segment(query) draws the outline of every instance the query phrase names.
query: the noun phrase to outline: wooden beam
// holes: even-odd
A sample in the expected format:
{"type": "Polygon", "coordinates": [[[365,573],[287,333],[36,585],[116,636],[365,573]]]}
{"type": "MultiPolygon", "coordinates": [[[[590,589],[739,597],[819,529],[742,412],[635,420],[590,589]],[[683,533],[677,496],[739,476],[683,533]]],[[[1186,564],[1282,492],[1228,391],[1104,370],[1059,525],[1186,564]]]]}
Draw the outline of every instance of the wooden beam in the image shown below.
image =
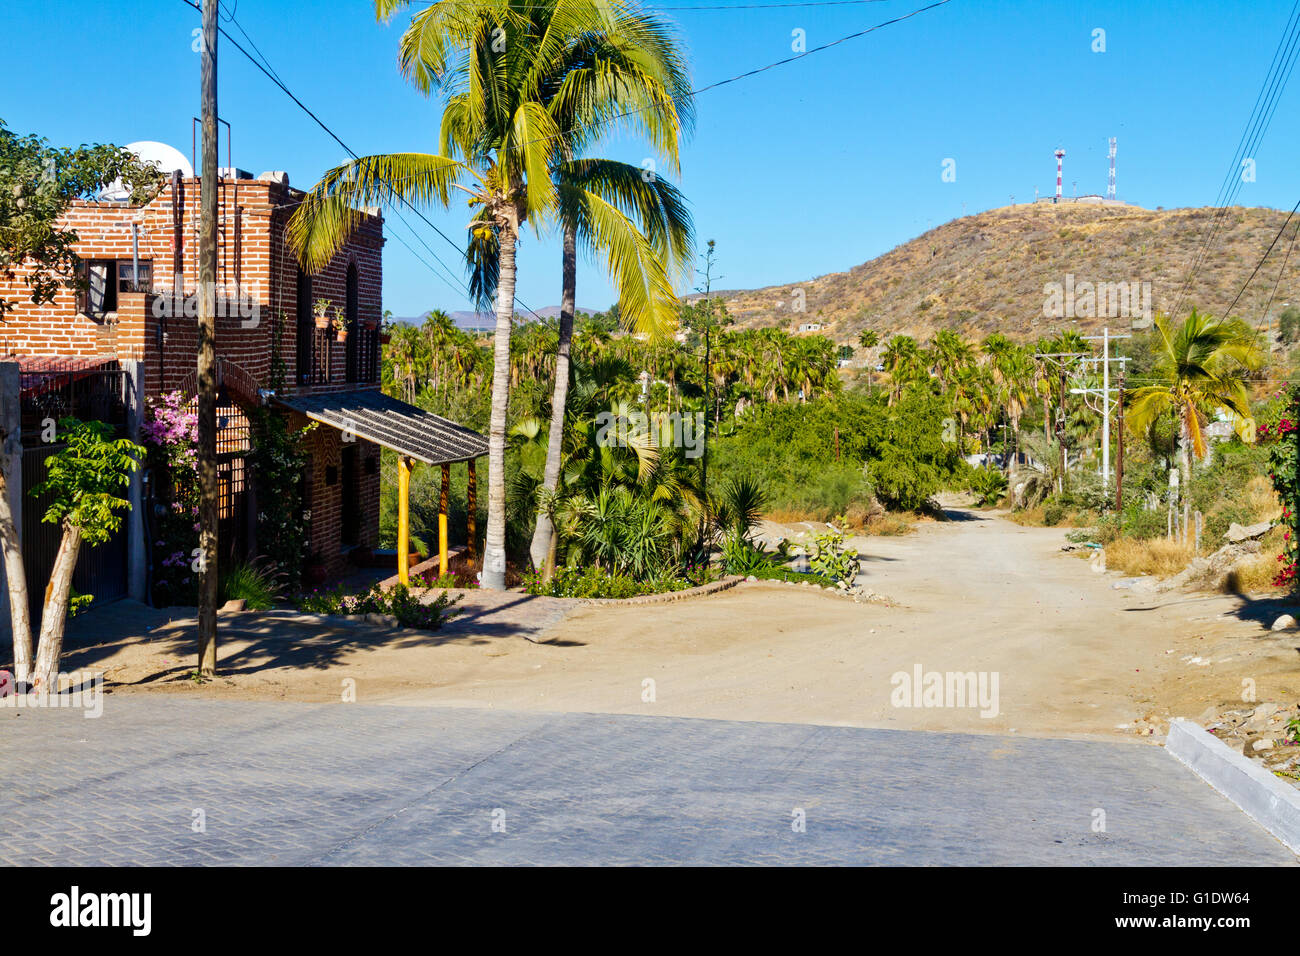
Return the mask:
{"type": "Polygon", "coordinates": [[[398,576],[401,584],[409,586],[409,498],[411,467],[411,460],[405,456],[398,456],[398,539],[397,544],[398,576]]]}
{"type": "Polygon", "coordinates": [[[448,572],[448,518],[451,465],[445,462],[442,466],[439,519],[439,576],[445,576],[448,572]]]}
{"type": "Polygon", "coordinates": [[[467,515],[467,555],[471,566],[477,562],[476,551],[477,490],[476,473],[476,463],[475,459],[469,459],[467,463],[468,471],[468,485],[467,496],[468,500],[467,515]]]}

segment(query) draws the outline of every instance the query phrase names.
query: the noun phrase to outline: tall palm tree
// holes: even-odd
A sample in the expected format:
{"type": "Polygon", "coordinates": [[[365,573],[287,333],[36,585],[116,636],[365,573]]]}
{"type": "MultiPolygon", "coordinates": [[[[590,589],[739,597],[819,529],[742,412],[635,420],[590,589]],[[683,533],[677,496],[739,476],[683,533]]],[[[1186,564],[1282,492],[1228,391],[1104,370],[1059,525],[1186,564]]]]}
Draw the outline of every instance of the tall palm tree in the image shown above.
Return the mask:
{"type": "Polygon", "coordinates": [[[868,389],[871,389],[873,372],[875,363],[872,351],[879,343],[880,339],[879,333],[875,330],[865,329],[859,333],[858,341],[860,346],[866,354],[866,362],[868,385],[868,389]]]}
{"type": "MultiPolygon", "coordinates": [[[[615,161],[583,158],[581,153],[612,128],[622,127],[642,135],[672,170],[678,170],[678,140],[694,119],[689,77],[679,43],[666,20],[619,0],[518,0],[510,6],[528,21],[530,34],[542,39],[518,94],[544,107],[560,133],[550,163],[563,237],[561,302],[547,455],[530,554],[534,566],[550,574],[547,558],[555,549],[555,530],[548,502],[559,484],[576,296],[576,267],[579,247],[606,261],[619,293],[619,316],[625,324],[658,337],[672,329],[679,308],[669,273],[691,261],[691,220],[679,191],[654,171],[615,161]],[[566,36],[560,29],[577,13],[586,18],[581,32],[566,36]]],[[[490,291],[497,271],[492,263],[495,253],[489,238],[475,255],[481,267],[475,281],[481,291],[490,291]]],[[[403,42],[403,56],[419,56],[425,47],[417,17],[403,42]]]]}
{"type": "MultiPolygon", "coordinates": [[[[463,191],[474,214],[470,237],[494,248],[496,324],[489,436],[488,518],[481,585],[491,590],[505,588],[505,461],[510,341],[516,278],[516,249],[522,225],[544,228],[555,214],[559,200],[549,169],[562,135],[551,114],[525,91],[530,68],[547,45],[580,33],[593,18],[592,3],[565,4],[565,13],[552,18],[550,34],[536,37],[529,29],[529,20],[511,4],[494,0],[445,0],[418,13],[402,39],[400,63],[408,78],[423,90],[450,92],[440,123],[440,154],[410,153],[364,156],[327,171],[290,219],[289,240],[308,273],[318,272],[334,256],[357,221],[356,207],[404,200],[413,204],[450,206],[452,189],[463,191]],[[497,30],[509,38],[498,53],[490,47],[497,30]]],[[[376,0],[376,12],[383,18],[405,4],[397,0],[376,0]]]]}
{"type": "Polygon", "coordinates": [[[901,395],[906,386],[928,375],[925,366],[925,357],[916,340],[907,335],[895,335],[889,341],[883,355],[883,363],[887,372],[890,376],[890,389],[889,404],[893,405],[901,395]]]}
{"type": "Polygon", "coordinates": [[[1176,421],[1181,442],[1181,494],[1187,496],[1193,455],[1202,459],[1208,450],[1204,430],[1209,415],[1221,409],[1231,413],[1239,433],[1245,433],[1251,417],[1245,379],[1247,373],[1264,365],[1266,354],[1258,344],[1255,331],[1238,319],[1218,319],[1193,311],[1176,328],[1164,314],[1156,318],[1158,353],[1150,374],[1161,383],[1135,389],[1126,422],[1134,434],[1143,435],[1162,414],[1170,413],[1176,421]]]}

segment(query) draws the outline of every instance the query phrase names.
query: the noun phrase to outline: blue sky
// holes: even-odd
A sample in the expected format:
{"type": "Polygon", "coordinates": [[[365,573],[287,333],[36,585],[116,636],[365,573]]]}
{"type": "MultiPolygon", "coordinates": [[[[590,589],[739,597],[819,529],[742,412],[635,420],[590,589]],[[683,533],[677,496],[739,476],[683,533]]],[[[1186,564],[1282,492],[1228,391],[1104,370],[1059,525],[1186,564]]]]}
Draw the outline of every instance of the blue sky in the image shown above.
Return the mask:
{"type": "MultiPolygon", "coordinates": [[[[952,218],[1050,192],[1055,183],[1054,148],[1065,147],[1065,191],[1105,191],[1107,137],[1118,137],[1118,196],[1147,207],[1201,206],[1213,203],[1291,8],[1291,2],[1072,3],[954,0],[914,18],[698,97],[698,129],[684,151],[681,185],[692,204],[699,242],[716,239],[723,288],[744,288],[793,281],[852,267],[952,218]],[[943,160],[955,159],[956,182],[942,181],[943,160]],[[1092,52],[1097,28],[1105,31],[1105,53],[1092,52]]],[[[0,58],[0,115],[15,132],[38,132],[58,144],[161,140],[190,155],[190,119],[199,107],[199,57],[191,48],[200,14],[179,0],[6,4],[0,18],[7,54],[0,58]]],[[[434,149],[439,107],[405,86],[394,65],[402,21],[379,25],[367,0],[223,0],[289,87],[359,153],[434,149]]],[[[650,5],[675,20],[684,34],[696,88],[789,56],[793,30],[804,30],[809,48],[921,7],[927,0],[897,0],[783,9],[687,10],[685,6],[738,4],[741,0],[668,0],[650,5]]],[[[281,168],[303,189],[345,156],[337,145],[230,45],[224,44],[220,74],[219,111],[233,124],[235,164],[254,173],[281,168]]],[[[1287,89],[1257,156],[1257,180],[1242,187],[1239,204],[1290,209],[1300,195],[1295,86],[1287,89]]],[[[462,283],[452,288],[392,237],[385,248],[385,306],[398,315],[469,307],[462,283]]],[[[559,302],[559,242],[528,235],[520,248],[520,300],[533,309],[559,302]]],[[[390,214],[389,229],[431,260],[422,239],[462,276],[454,249],[406,210],[407,227],[390,214]]],[[[579,304],[603,309],[614,296],[598,265],[586,262],[579,273],[579,304]]],[[[602,154],[640,164],[647,151],[633,139],[603,143],[602,154]]],[[[459,241],[467,212],[426,211],[444,232],[459,241]]]]}

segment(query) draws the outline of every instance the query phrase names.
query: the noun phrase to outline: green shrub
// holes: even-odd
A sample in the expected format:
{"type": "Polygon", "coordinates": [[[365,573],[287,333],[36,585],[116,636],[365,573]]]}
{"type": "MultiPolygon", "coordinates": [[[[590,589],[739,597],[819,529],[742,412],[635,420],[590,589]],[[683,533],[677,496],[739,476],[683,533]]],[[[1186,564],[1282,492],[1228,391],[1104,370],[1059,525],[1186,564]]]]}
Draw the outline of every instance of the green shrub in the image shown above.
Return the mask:
{"type": "Polygon", "coordinates": [[[608,571],[593,565],[585,568],[571,567],[557,568],[550,582],[543,582],[539,574],[527,574],[523,581],[524,590],[530,594],[555,597],[601,599],[623,599],[642,595],[682,590],[704,583],[705,574],[700,574],[701,580],[682,577],[660,576],[640,581],[628,574],[608,571]]]}
{"type": "Polygon", "coordinates": [[[1054,498],[1049,500],[1044,507],[1043,518],[1044,524],[1048,526],[1056,526],[1066,517],[1067,510],[1062,503],[1054,498]]]}
{"type": "Polygon", "coordinates": [[[238,564],[221,578],[222,596],[224,601],[243,600],[247,609],[260,611],[270,609],[282,597],[284,574],[278,571],[260,558],[255,558],[250,561],[238,564]]]}
{"type": "Polygon", "coordinates": [[[332,614],[348,616],[374,613],[394,616],[400,626],[428,630],[437,630],[457,613],[452,608],[461,598],[452,598],[444,592],[427,604],[408,587],[399,583],[384,591],[377,582],[367,592],[351,594],[342,586],[329,590],[313,592],[299,596],[297,603],[298,609],[309,613],[332,614]]]}
{"type": "Polygon", "coordinates": [[[815,548],[813,553],[809,558],[809,565],[812,571],[833,581],[852,585],[860,570],[860,560],[856,549],[845,545],[843,534],[835,531],[813,534],[815,548]]]}

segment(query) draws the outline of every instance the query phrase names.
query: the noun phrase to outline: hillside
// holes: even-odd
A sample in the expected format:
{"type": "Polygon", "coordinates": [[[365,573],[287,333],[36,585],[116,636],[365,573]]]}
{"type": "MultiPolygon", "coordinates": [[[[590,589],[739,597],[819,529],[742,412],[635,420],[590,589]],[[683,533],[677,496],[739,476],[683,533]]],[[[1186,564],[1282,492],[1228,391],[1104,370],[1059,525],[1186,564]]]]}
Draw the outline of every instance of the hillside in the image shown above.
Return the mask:
{"type": "MultiPolygon", "coordinates": [[[[1032,339],[1056,329],[1075,328],[1088,335],[1108,324],[1113,330],[1130,327],[1128,318],[1087,317],[1087,303],[1081,296],[1076,301],[1076,318],[1045,317],[1045,284],[1074,282],[1149,283],[1150,306],[1157,312],[1170,310],[1216,210],[1211,208],[1152,211],[1139,208],[1039,204],[999,208],[951,221],[853,269],[790,285],[723,293],[730,315],[743,327],[781,326],[792,331],[801,323],[817,322],[837,341],[855,341],[860,330],[871,327],[885,336],[902,333],[926,340],[939,328],[953,328],[976,338],[997,330],[1017,339],[1032,339]],[[801,314],[791,308],[802,288],[807,309],[801,314]]],[[[1220,311],[1230,303],[1287,217],[1285,212],[1259,208],[1231,208],[1221,223],[1213,252],[1195,275],[1178,311],[1220,311]]],[[[1289,227],[1233,312],[1258,326],[1282,265],[1292,233],[1289,227]]],[[[1299,253],[1288,264],[1270,309],[1275,318],[1281,303],[1298,302],[1299,253]]]]}

